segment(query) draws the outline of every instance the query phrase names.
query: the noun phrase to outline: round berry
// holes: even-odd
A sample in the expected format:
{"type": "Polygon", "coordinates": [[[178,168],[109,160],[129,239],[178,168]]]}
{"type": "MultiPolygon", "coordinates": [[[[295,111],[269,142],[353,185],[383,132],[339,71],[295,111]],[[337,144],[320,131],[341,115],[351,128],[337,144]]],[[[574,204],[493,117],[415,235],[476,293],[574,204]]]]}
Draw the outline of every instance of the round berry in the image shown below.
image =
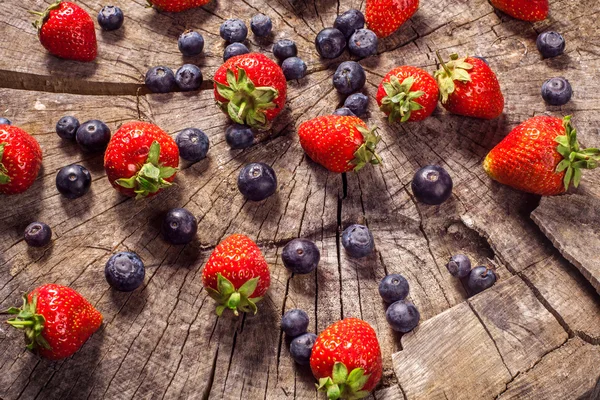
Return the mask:
{"type": "Polygon", "coordinates": [[[272,23],[271,19],[267,16],[263,14],[257,14],[252,17],[250,25],[251,29],[255,36],[262,37],[268,36],[272,30],[272,23]]]}
{"type": "Polygon", "coordinates": [[[230,43],[237,42],[242,42],[246,39],[248,31],[246,26],[242,20],[238,19],[228,19],[221,25],[220,30],[220,36],[225,40],[230,43]]]}
{"type": "Polygon", "coordinates": [[[320,260],[320,252],[315,243],[307,239],[297,238],[299,239],[294,239],[285,245],[282,251],[282,260],[285,267],[295,274],[308,274],[317,268],[320,260]]]}
{"type": "Polygon", "coordinates": [[[293,339],[290,344],[290,352],[291,356],[296,363],[300,365],[309,365],[312,349],[316,341],[317,337],[314,333],[306,333],[293,339]]]}
{"type": "Polygon", "coordinates": [[[91,152],[102,151],[105,149],[109,142],[111,137],[111,132],[107,125],[101,121],[97,120],[89,120],[80,125],[76,132],[76,141],[81,148],[85,151],[91,152]]]}
{"type": "Polygon", "coordinates": [[[173,72],[170,68],[163,66],[158,66],[152,68],[148,70],[145,76],[145,84],[151,92],[156,93],[167,93],[173,90],[176,85],[176,81],[175,76],[173,72]]]}
{"type": "Polygon", "coordinates": [[[344,107],[350,109],[354,115],[358,116],[362,116],[366,113],[368,105],[369,99],[367,96],[361,93],[354,93],[347,97],[344,103],[344,107]]]}
{"type": "Polygon", "coordinates": [[[307,332],[307,330],[309,323],[309,318],[307,314],[303,310],[299,309],[293,309],[286,312],[283,316],[281,320],[281,328],[289,338],[294,338],[307,332]]]}
{"type": "Polygon", "coordinates": [[[118,291],[129,292],[135,290],[143,283],[145,275],[145,268],[143,262],[137,254],[130,252],[120,252],[111,256],[105,265],[105,277],[110,286],[118,291]]]}
{"type": "Polygon", "coordinates": [[[378,40],[376,34],[372,31],[368,29],[359,29],[353,34],[349,40],[348,46],[350,53],[356,56],[361,58],[366,57],[377,54],[377,50],[378,40]]]}
{"type": "Polygon", "coordinates": [[[187,210],[182,208],[175,208],[168,211],[163,221],[161,230],[165,240],[174,245],[181,245],[189,243],[195,238],[197,231],[197,221],[193,214],[187,210]]]}
{"type": "Polygon", "coordinates": [[[291,57],[284,60],[281,66],[283,73],[287,80],[295,80],[305,78],[307,70],[307,66],[305,62],[301,59],[297,57],[291,57]]]}
{"type": "Polygon", "coordinates": [[[541,95],[545,102],[550,105],[556,106],[560,106],[564,105],[569,102],[572,96],[572,88],[568,80],[562,77],[557,77],[546,80],[543,84],[541,91],[541,95]]]}
{"type": "Polygon", "coordinates": [[[194,91],[200,89],[201,85],[203,81],[203,75],[199,67],[195,65],[191,64],[185,64],[179,68],[176,73],[176,81],[179,88],[183,91],[194,91]]]}
{"type": "Polygon", "coordinates": [[[418,201],[430,205],[437,205],[441,204],[449,198],[452,192],[453,184],[451,177],[444,168],[436,165],[429,165],[418,170],[414,176],[411,185],[413,193],[418,201]]]}
{"type": "Polygon", "coordinates": [[[254,141],[254,133],[250,127],[245,125],[238,124],[234,124],[229,126],[226,130],[225,137],[227,143],[231,149],[241,149],[246,148],[252,145],[254,141]]]}
{"type": "Polygon", "coordinates": [[[361,258],[370,254],[374,248],[374,240],[373,236],[367,227],[359,224],[353,224],[345,229],[342,234],[342,244],[348,254],[354,258],[361,258]]]}
{"type": "Polygon", "coordinates": [[[90,172],[84,167],[80,165],[73,164],[60,169],[56,177],[56,186],[58,191],[67,198],[74,199],[81,197],[89,191],[92,180],[90,172]]]}
{"type": "Polygon", "coordinates": [[[495,283],[497,279],[496,275],[493,270],[489,269],[485,266],[480,266],[473,268],[468,276],[467,287],[471,290],[473,294],[479,293],[491,287],[495,283]]]}
{"type": "Polygon", "coordinates": [[[386,320],[393,330],[404,333],[410,332],[418,325],[420,318],[420,313],[414,305],[410,303],[402,301],[397,301],[389,306],[386,311],[386,320]]]}
{"type": "Polygon", "coordinates": [[[178,49],[184,56],[189,57],[195,56],[199,55],[202,51],[204,47],[204,40],[203,36],[199,33],[195,31],[191,30],[186,30],[179,36],[178,41],[178,49]]]}
{"type": "Polygon", "coordinates": [[[352,61],[345,61],[340,64],[333,76],[333,84],[337,91],[342,94],[347,95],[358,91],[364,87],[366,80],[366,75],[363,68],[359,63],[352,61]]]}
{"type": "Polygon", "coordinates": [[[25,227],[24,237],[25,241],[29,246],[34,247],[43,247],[49,244],[51,240],[52,234],[50,227],[46,224],[42,222],[34,222],[25,227]]]}
{"type": "Polygon", "coordinates": [[[239,189],[243,196],[252,201],[262,201],[275,193],[277,186],[277,179],[274,171],[268,164],[258,162],[260,163],[251,163],[242,168],[239,174],[237,182],[239,189]]]}
{"type": "Polygon", "coordinates": [[[10,120],[6,118],[0,117],[0,125],[11,125],[11,121],[10,120]]]}
{"type": "Polygon", "coordinates": [[[336,18],[333,26],[344,34],[345,38],[350,38],[355,31],[363,28],[365,24],[365,19],[363,14],[358,10],[354,9],[350,9],[341,14],[336,18]]]}
{"type": "Polygon", "coordinates": [[[71,140],[75,140],[76,133],[80,125],[78,119],[72,116],[64,116],[57,122],[56,127],[56,132],[61,139],[71,140]]]}
{"type": "Polygon", "coordinates": [[[326,28],[319,32],[315,40],[316,49],[320,56],[327,59],[333,59],[339,57],[343,52],[346,47],[347,43],[346,39],[343,33],[337,29],[333,28],[326,28]]]}
{"type": "Polygon", "coordinates": [[[223,60],[226,61],[230,58],[236,56],[244,54],[248,54],[250,52],[249,50],[244,44],[240,43],[232,43],[225,48],[223,56],[223,60]]]}
{"type": "Polygon", "coordinates": [[[272,50],[275,57],[281,62],[288,58],[292,57],[296,57],[297,53],[297,48],[295,42],[286,38],[275,43],[272,50]]]}
{"type": "Polygon", "coordinates": [[[186,128],[177,135],[175,140],[179,150],[180,157],[186,161],[197,162],[205,158],[209,148],[209,140],[206,134],[201,130],[194,128],[186,128]]]}
{"type": "Polygon", "coordinates": [[[346,107],[341,107],[343,108],[336,109],[333,113],[333,115],[348,116],[356,116],[350,109],[346,107]]]}
{"type": "Polygon", "coordinates": [[[471,268],[471,261],[467,256],[462,254],[458,254],[451,257],[447,265],[446,266],[451,275],[458,278],[463,278],[469,275],[471,268]]]}
{"type": "Polygon", "coordinates": [[[98,15],[97,20],[102,29],[107,31],[111,31],[119,29],[123,25],[124,19],[124,15],[122,11],[119,7],[113,6],[104,6],[98,15]]]}
{"type": "Polygon", "coordinates": [[[384,277],[380,282],[378,289],[379,293],[383,300],[387,303],[393,303],[397,301],[404,300],[408,296],[409,290],[409,286],[408,282],[402,275],[398,274],[391,274],[384,277]]]}
{"type": "Polygon", "coordinates": [[[543,58],[550,58],[558,56],[563,54],[566,45],[564,37],[559,33],[552,31],[547,31],[549,32],[544,32],[537,36],[536,45],[543,58]]]}

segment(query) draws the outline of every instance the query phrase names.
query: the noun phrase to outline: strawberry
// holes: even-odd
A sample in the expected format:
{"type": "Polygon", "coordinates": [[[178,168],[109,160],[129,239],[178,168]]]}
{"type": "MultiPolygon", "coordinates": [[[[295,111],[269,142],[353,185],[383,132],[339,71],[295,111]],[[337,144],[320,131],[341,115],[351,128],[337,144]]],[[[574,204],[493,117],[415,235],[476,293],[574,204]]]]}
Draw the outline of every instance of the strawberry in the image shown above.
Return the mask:
{"type": "Polygon", "coordinates": [[[484,160],[483,168],[492,179],[516,189],[540,195],[556,195],[566,192],[571,182],[577,187],[581,179],[581,169],[592,169],[597,167],[600,160],[600,150],[595,148],[581,149],[577,139],[577,132],[570,124],[571,117],[567,116],[563,119],[547,116],[538,116],[527,120],[516,127],[497,145],[489,153],[484,160]]]}
{"type": "Polygon", "coordinates": [[[40,42],[50,53],[58,57],[77,61],[88,62],[93,61],[97,55],[97,44],[94,23],[88,13],[78,6],[70,2],[62,2],[59,0],[51,5],[43,12],[30,12],[42,18],[32,24],[37,29],[40,42]]]}
{"type": "Polygon", "coordinates": [[[375,129],[369,130],[364,122],[357,117],[333,115],[327,115],[314,118],[303,123],[299,127],[298,132],[301,146],[310,158],[332,172],[346,172],[351,170],[358,171],[368,163],[375,164],[381,164],[381,158],[374,152],[381,137],[375,134],[375,129]]]}
{"type": "Polygon", "coordinates": [[[504,106],[504,99],[496,76],[489,66],[481,59],[473,57],[468,57],[459,59],[457,54],[452,54],[450,62],[444,63],[438,52],[438,55],[442,68],[435,72],[434,75],[438,82],[442,104],[451,113],[472,117],[487,119],[494,119],[502,113],[504,106]]]}
{"type": "Polygon", "coordinates": [[[161,11],[168,12],[179,12],[198,7],[208,4],[211,0],[147,0],[150,5],[161,11]]]}
{"type": "Polygon", "coordinates": [[[264,55],[259,53],[250,53],[229,58],[216,72],[214,78],[214,91],[215,99],[222,109],[236,123],[249,125],[254,128],[264,129],[268,128],[269,124],[282,110],[285,104],[287,87],[286,80],[281,68],[274,62],[264,55]]]}
{"type": "Polygon", "coordinates": [[[0,193],[5,194],[16,194],[24,192],[33,184],[36,179],[42,163],[42,152],[38,143],[33,137],[23,130],[17,127],[8,125],[0,125],[0,193]]]}
{"type": "Polygon", "coordinates": [[[233,310],[234,314],[238,315],[239,311],[257,313],[256,303],[260,301],[270,286],[270,273],[268,265],[257,245],[248,237],[237,233],[226,238],[218,244],[210,256],[202,272],[203,284],[209,295],[219,303],[216,310],[219,317],[226,308],[233,310]]]}
{"type": "Polygon", "coordinates": [[[419,0],[367,0],[366,4],[365,17],[366,23],[369,29],[373,31],[379,38],[385,38],[393,33],[417,11],[419,4],[419,0]]]}
{"type": "Polygon", "coordinates": [[[376,98],[381,110],[387,115],[390,123],[396,121],[404,122],[409,121],[421,121],[431,115],[436,108],[439,94],[437,83],[433,77],[425,71],[419,68],[411,66],[401,66],[391,70],[383,79],[379,86],[376,98]]]}
{"type": "Polygon", "coordinates": [[[382,359],[380,347],[375,331],[367,322],[354,318],[346,318],[335,323],[326,328],[317,338],[313,347],[310,362],[312,373],[320,381],[316,389],[327,392],[328,399],[359,399],[365,397],[376,387],[382,376],[382,359]]]}
{"type": "Polygon", "coordinates": [[[138,199],[154,195],[163,189],[170,186],[175,177],[179,163],[179,151],[175,141],[165,132],[157,126],[147,122],[134,121],[123,124],[112,137],[106,149],[104,161],[104,166],[109,180],[113,187],[125,195],[138,199]]]}
{"type": "Polygon", "coordinates": [[[491,5],[496,8],[515,18],[526,21],[541,21],[547,18],[549,10],[549,4],[548,0],[490,0],[491,5]]]}
{"type": "Polygon", "coordinates": [[[23,304],[21,308],[12,307],[5,313],[17,315],[7,321],[13,327],[24,330],[28,349],[38,351],[41,356],[51,360],[58,360],[73,355],[101,325],[103,318],[100,312],[80,294],[71,288],[55,284],[46,284],[36,288],[28,294],[23,296],[23,304]]]}

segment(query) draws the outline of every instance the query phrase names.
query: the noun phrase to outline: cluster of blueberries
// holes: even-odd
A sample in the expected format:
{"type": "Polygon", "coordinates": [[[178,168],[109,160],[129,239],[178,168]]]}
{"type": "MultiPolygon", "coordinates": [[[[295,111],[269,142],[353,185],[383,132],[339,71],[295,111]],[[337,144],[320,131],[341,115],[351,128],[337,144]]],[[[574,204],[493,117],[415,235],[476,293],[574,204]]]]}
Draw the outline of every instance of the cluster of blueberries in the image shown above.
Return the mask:
{"type": "MultiPolygon", "coordinates": [[[[541,93],[542,97],[547,104],[555,106],[562,106],[569,102],[572,96],[572,88],[569,82],[563,77],[555,77],[547,80],[543,83],[541,93]]],[[[559,33],[552,31],[548,31],[540,34],[536,41],[536,45],[539,51],[544,58],[552,58],[563,54],[566,44],[564,37],[559,33]]]]}
{"type": "Polygon", "coordinates": [[[460,279],[463,285],[471,295],[479,293],[492,286],[496,282],[497,277],[493,270],[485,266],[478,266],[472,269],[471,268],[471,262],[467,255],[459,254],[451,257],[447,265],[446,266],[451,275],[460,279]]]}
{"type": "Polygon", "coordinates": [[[350,53],[355,56],[361,58],[376,54],[377,50],[377,37],[375,33],[368,29],[364,28],[365,22],[364,16],[359,10],[351,9],[336,17],[333,28],[325,28],[318,33],[315,40],[315,44],[317,51],[321,57],[328,59],[333,59],[339,57],[347,47],[350,53]]]}

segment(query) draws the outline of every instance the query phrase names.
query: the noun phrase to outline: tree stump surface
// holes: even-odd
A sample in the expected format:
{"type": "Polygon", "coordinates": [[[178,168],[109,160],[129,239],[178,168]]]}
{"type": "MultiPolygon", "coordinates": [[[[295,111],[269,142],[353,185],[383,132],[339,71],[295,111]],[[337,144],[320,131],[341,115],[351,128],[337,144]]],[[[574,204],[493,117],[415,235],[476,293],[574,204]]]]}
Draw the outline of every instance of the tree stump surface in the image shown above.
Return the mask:
{"type": "MultiPolygon", "coordinates": [[[[287,350],[289,342],[277,328],[285,310],[301,307],[311,315],[310,331],[317,333],[340,318],[354,316],[368,321],[378,333],[384,359],[384,378],[371,397],[378,400],[439,399],[599,399],[600,388],[600,296],[597,291],[598,253],[582,253],[581,242],[591,247],[598,236],[582,242],[570,236],[581,229],[577,222],[560,231],[551,215],[574,217],[564,203],[578,198],[577,207],[596,219],[590,198],[599,195],[600,171],[584,172],[583,184],[573,194],[541,201],[535,197],[492,182],[480,167],[484,157],[513,127],[535,114],[572,115],[583,146],[600,147],[600,24],[600,4],[592,0],[551,0],[551,18],[534,24],[513,19],[493,9],[486,0],[422,1],[418,12],[392,36],[379,42],[379,55],[361,60],[368,77],[364,91],[371,99],[366,123],[380,128],[383,165],[348,174],[347,184],[306,157],[298,142],[296,127],[305,120],[334,111],[343,101],[331,84],[332,75],[347,53],[336,60],[320,60],[312,44],[318,31],[333,24],[336,15],[350,8],[364,9],[364,2],[355,0],[246,0],[234,3],[215,0],[205,7],[175,15],[144,8],[144,0],[114,0],[127,16],[122,30],[102,33],[98,27],[99,58],[89,65],[61,60],[48,55],[38,42],[26,10],[43,10],[51,0],[6,0],[0,10],[0,114],[35,136],[44,151],[44,167],[33,187],[22,195],[0,198],[0,310],[19,303],[21,294],[43,283],[53,282],[74,287],[102,312],[105,324],[73,357],[57,362],[45,361],[24,349],[21,334],[0,324],[0,398],[5,399],[293,399],[319,399],[310,370],[295,365],[287,350]],[[248,47],[269,55],[275,39],[294,39],[310,73],[303,80],[290,82],[287,106],[270,133],[261,135],[257,144],[243,151],[230,151],[223,137],[228,121],[214,103],[210,80],[220,61],[224,46],[217,29],[226,18],[239,17],[247,23],[259,11],[272,17],[274,37],[260,40],[249,34],[248,47]],[[107,182],[101,154],[81,153],[76,144],[59,140],[53,127],[62,115],[104,120],[113,132],[124,122],[140,119],[152,121],[173,135],[190,126],[206,131],[211,144],[208,158],[196,164],[183,164],[175,186],[148,200],[136,201],[120,196],[107,182]],[[485,56],[497,74],[506,100],[505,114],[491,121],[462,118],[438,109],[424,122],[389,126],[373,100],[382,77],[394,66],[408,64],[435,71],[435,51],[485,56]],[[212,250],[227,234],[246,233],[259,244],[271,268],[272,284],[256,315],[215,317],[213,300],[202,289],[201,270],[212,250]],[[388,273],[404,274],[411,286],[409,298],[421,312],[421,324],[404,337],[392,331],[385,321],[385,307],[376,291],[380,279],[388,273]],[[185,62],[197,63],[204,72],[203,90],[192,93],[149,94],[142,84],[146,69],[159,64],[176,69],[185,62]],[[431,207],[416,203],[409,185],[416,170],[427,164],[443,165],[454,180],[453,196],[441,206],[431,207]],[[132,293],[113,292],[105,282],[103,268],[110,255],[123,250],[138,252],[147,267],[144,285],[132,293]],[[280,184],[276,195],[260,203],[246,202],[235,186],[239,168],[252,160],[266,162],[275,169],[280,184]],[[464,252],[477,264],[494,266],[500,281],[492,288],[469,298],[463,286],[446,272],[445,265],[450,255],[464,252]],[[199,220],[198,240],[184,247],[168,245],[158,234],[163,214],[172,207],[187,207],[199,220]],[[280,256],[284,244],[297,236],[313,239],[321,251],[321,264],[315,273],[294,277],[283,267],[280,256]],[[81,163],[93,173],[92,191],[81,199],[65,200],[55,189],[56,170],[71,163],[81,163]],[[350,259],[341,247],[339,233],[351,223],[366,223],[375,236],[376,251],[366,259],[350,259]],[[539,93],[543,80],[564,75],[574,86],[574,99],[564,107],[546,107],[539,93]],[[538,33],[549,29],[560,31],[568,41],[565,55],[543,61],[534,45],[538,33]],[[44,249],[28,248],[22,238],[24,227],[34,220],[45,221],[53,230],[53,245],[44,249]],[[184,60],[177,49],[177,36],[188,27],[202,32],[207,45],[202,56],[184,60]]],[[[78,3],[94,17],[104,3],[91,0],[78,3]]]]}

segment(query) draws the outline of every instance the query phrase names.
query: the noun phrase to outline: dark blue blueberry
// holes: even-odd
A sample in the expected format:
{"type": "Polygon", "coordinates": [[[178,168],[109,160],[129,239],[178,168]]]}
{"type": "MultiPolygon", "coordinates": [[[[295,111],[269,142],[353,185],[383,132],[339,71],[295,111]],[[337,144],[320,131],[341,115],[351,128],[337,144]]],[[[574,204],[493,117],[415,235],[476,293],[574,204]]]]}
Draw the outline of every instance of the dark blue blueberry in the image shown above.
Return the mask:
{"type": "Polygon", "coordinates": [[[189,243],[195,238],[197,231],[197,221],[193,214],[187,210],[182,208],[175,208],[168,211],[163,221],[161,230],[165,240],[174,245],[180,245],[189,243]]]}
{"type": "Polygon", "coordinates": [[[56,177],[56,186],[58,191],[64,196],[70,199],[78,198],[84,195],[89,191],[92,181],[90,172],[84,167],[80,165],[73,164],[68,166],[67,166],[60,169],[56,177]]]}
{"type": "Polygon", "coordinates": [[[309,318],[307,314],[303,310],[299,309],[293,309],[286,312],[283,316],[281,320],[281,328],[289,338],[294,338],[307,332],[307,330],[309,323],[309,318]]]}
{"type": "Polygon", "coordinates": [[[479,56],[475,56],[473,57],[481,60],[487,65],[489,65],[489,64],[486,58],[479,56]]]}
{"type": "Polygon", "coordinates": [[[143,283],[145,275],[145,268],[143,262],[137,254],[130,252],[119,252],[110,257],[105,266],[105,277],[110,286],[118,291],[129,292],[135,290],[143,283]]]}
{"type": "Polygon", "coordinates": [[[353,34],[349,40],[348,46],[350,53],[358,57],[367,57],[373,55],[377,53],[377,49],[378,41],[376,34],[372,31],[368,29],[359,29],[353,34]]]}
{"type": "Polygon", "coordinates": [[[191,64],[185,64],[177,70],[175,78],[178,86],[182,91],[192,91],[200,89],[201,85],[203,81],[203,75],[199,67],[195,65],[191,64]]]}
{"type": "Polygon", "coordinates": [[[356,116],[351,110],[346,107],[341,107],[343,108],[336,109],[333,113],[333,115],[348,116],[356,116]]]}
{"type": "Polygon", "coordinates": [[[238,42],[242,42],[246,39],[248,31],[246,26],[242,20],[238,19],[228,19],[221,25],[220,30],[220,36],[225,40],[230,43],[238,42]]]}
{"type": "Polygon", "coordinates": [[[390,274],[383,278],[380,282],[378,289],[380,295],[385,302],[389,303],[393,303],[397,301],[404,300],[407,296],[409,292],[409,286],[408,282],[402,275],[398,274],[390,274]]]}
{"type": "Polygon", "coordinates": [[[307,66],[305,62],[301,59],[297,57],[291,57],[284,60],[281,66],[284,74],[287,80],[295,80],[305,78],[307,70],[307,66]]]}
{"type": "Polygon", "coordinates": [[[333,84],[337,91],[342,94],[347,95],[358,91],[364,87],[366,80],[366,75],[363,68],[359,63],[352,61],[345,61],[340,64],[333,76],[333,84]]]}
{"type": "Polygon", "coordinates": [[[549,32],[544,32],[537,36],[536,45],[543,58],[550,58],[558,56],[563,54],[566,45],[564,37],[560,34],[552,31],[547,31],[549,32]]]}
{"type": "Polygon", "coordinates": [[[120,28],[123,24],[124,20],[124,15],[122,11],[119,7],[113,6],[104,6],[98,15],[97,20],[102,29],[109,31],[116,30],[120,28]]]}
{"type": "Polygon", "coordinates": [[[226,130],[225,137],[227,143],[231,149],[241,149],[246,148],[252,145],[254,140],[254,134],[252,130],[249,126],[237,124],[234,124],[229,126],[226,130]]]}
{"type": "Polygon", "coordinates": [[[300,365],[309,365],[312,349],[316,341],[317,337],[314,333],[307,333],[293,339],[290,344],[290,352],[291,356],[296,363],[300,365]]]}
{"type": "Polygon", "coordinates": [[[446,266],[451,275],[458,278],[463,278],[469,275],[471,271],[471,261],[467,256],[462,254],[458,254],[451,257],[447,265],[446,266]]]}
{"type": "Polygon", "coordinates": [[[346,38],[350,38],[355,31],[363,28],[365,23],[365,19],[363,14],[359,10],[351,9],[346,11],[337,17],[334,23],[334,27],[343,33],[346,38]]]}
{"type": "Polygon", "coordinates": [[[320,31],[316,37],[315,42],[316,49],[320,56],[327,59],[333,59],[339,57],[343,52],[347,45],[347,41],[343,33],[337,29],[333,28],[327,28],[320,31]]]}
{"type": "Polygon", "coordinates": [[[317,268],[320,260],[320,253],[315,243],[307,239],[298,238],[291,241],[285,245],[282,251],[282,260],[285,267],[295,274],[306,274],[311,272],[317,268]]]}
{"type": "Polygon", "coordinates": [[[572,96],[572,88],[569,82],[565,78],[561,77],[557,77],[546,80],[542,86],[541,93],[542,97],[547,104],[555,106],[561,106],[569,102],[572,96]]]}
{"type": "Polygon", "coordinates": [[[243,196],[252,201],[261,201],[274,194],[277,188],[277,180],[275,172],[268,164],[258,162],[260,163],[250,163],[241,169],[237,181],[238,187],[243,196]]]}
{"type": "Polygon", "coordinates": [[[495,272],[485,266],[478,266],[471,270],[467,282],[467,286],[473,294],[479,293],[491,287],[496,282],[497,278],[495,272]]]}
{"type": "Polygon", "coordinates": [[[72,116],[64,116],[57,122],[56,127],[56,132],[61,139],[71,140],[75,140],[76,133],[80,125],[78,119],[72,116]]]}
{"type": "Polygon", "coordinates": [[[250,27],[251,25],[251,29],[255,36],[262,37],[268,36],[272,30],[272,23],[271,19],[267,16],[263,14],[257,14],[252,17],[250,27]]]}
{"type": "Polygon", "coordinates": [[[357,116],[362,116],[366,113],[368,105],[369,100],[368,96],[361,93],[354,93],[347,97],[344,103],[344,107],[349,109],[357,116]]]}
{"type": "Polygon", "coordinates": [[[111,132],[107,125],[101,121],[97,120],[89,120],[80,125],[76,133],[76,140],[79,146],[85,151],[91,152],[102,151],[105,149],[109,142],[111,137],[111,132]]]}
{"type": "Polygon", "coordinates": [[[444,168],[436,165],[428,165],[418,170],[414,176],[411,185],[413,193],[418,201],[431,205],[437,205],[441,204],[449,198],[452,192],[453,184],[451,177],[444,168]]]}
{"type": "Polygon", "coordinates": [[[274,44],[272,50],[275,57],[281,62],[288,58],[292,57],[296,57],[297,53],[297,48],[295,42],[291,40],[287,39],[282,39],[274,44]]]}
{"type": "Polygon", "coordinates": [[[176,136],[176,143],[179,149],[179,153],[181,158],[187,161],[194,162],[198,162],[206,157],[209,147],[209,140],[206,134],[202,130],[194,128],[186,128],[176,136]]]}
{"type": "Polygon", "coordinates": [[[361,258],[370,254],[374,248],[374,240],[373,236],[367,227],[359,224],[353,224],[345,229],[342,234],[342,244],[348,254],[354,258],[361,258]]]}
{"type": "Polygon", "coordinates": [[[186,30],[179,36],[178,41],[178,46],[179,50],[184,56],[189,57],[195,56],[199,55],[202,51],[204,47],[204,40],[203,36],[199,33],[195,31],[191,30],[186,30]]]}
{"type": "Polygon", "coordinates": [[[0,125],[11,125],[11,121],[6,118],[0,117],[0,125]]]}
{"type": "Polygon", "coordinates": [[[418,325],[420,318],[420,314],[416,307],[413,304],[402,301],[397,301],[389,306],[386,311],[386,320],[393,330],[404,333],[410,332],[418,325]]]}
{"type": "Polygon", "coordinates": [[[226,61],[230,58],[236,56],[244,54],[248,54],[250,52],[249,50],[244,44],[240,43],[232,43],[225,48],[223,56],[223,60],[226,61]]]}
{"type": "Polygon", "coordinates": [[[154,67],[148,70],[145,77],[145,83],[152,93],[167,93],[173,90],[176,85],[176,81],[175,76],[173,72],[170,68],[163,66],[157,66],[159,67],[154,67]]]}
{"type": "Polygon", "coordinates": [[[25,241],[29,246],[34,247],[43,247],[50,243],[52,235],[51,228],[46,224],[42,222],[34,222],[25,227],[24,237],[25,241]]]}

